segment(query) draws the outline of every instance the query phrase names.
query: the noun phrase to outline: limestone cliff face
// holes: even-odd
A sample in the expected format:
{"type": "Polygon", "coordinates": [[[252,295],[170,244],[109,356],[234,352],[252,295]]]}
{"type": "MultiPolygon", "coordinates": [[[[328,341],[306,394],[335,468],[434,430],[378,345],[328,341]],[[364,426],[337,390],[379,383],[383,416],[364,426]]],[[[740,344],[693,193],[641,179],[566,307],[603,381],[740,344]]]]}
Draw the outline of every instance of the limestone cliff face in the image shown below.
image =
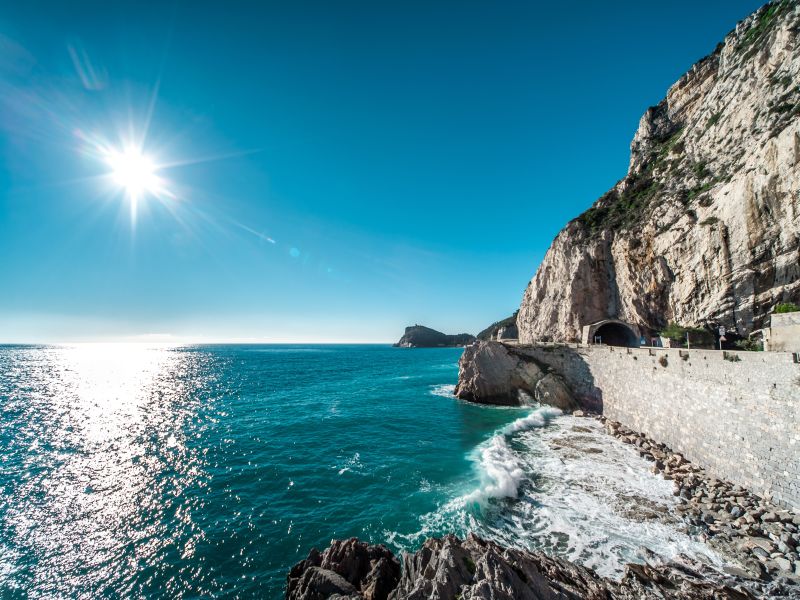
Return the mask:
{"type": "Polygon", "coordinates": [[[777,302],[800,300],[800,0],[769,3],[741,22],[709,56],[696,63],[668,92],[666,98],[643,115],[632,143],[629,172],[617,185],[557,235],[524,295],[517,319],[520,341],[578,339],[582,326],[611,316],[637,324],[644,330],[658,330],[670,321],[686,325],[722,324],[743,334],[764,326],[766,317],[777,302]]]}
{"type": "Polygon", "coordinates": [[[524,352],[518,352],[512,347],[496,341],[478,341],[466,347],[460,359],[458,383],[454,393],[459,398],[477,403],[514,406],[523,405],[532,400],[565,410],[574,410],[580,406],[571,390],[562,377],[524,352]]]}

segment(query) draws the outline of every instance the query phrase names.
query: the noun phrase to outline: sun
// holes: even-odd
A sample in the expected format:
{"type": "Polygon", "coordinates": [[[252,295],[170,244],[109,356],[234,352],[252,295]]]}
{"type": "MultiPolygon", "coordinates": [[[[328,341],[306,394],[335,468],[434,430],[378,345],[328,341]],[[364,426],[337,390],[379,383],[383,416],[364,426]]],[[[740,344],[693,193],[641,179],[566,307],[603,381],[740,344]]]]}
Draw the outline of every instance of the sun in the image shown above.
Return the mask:
{"type": "Polygon", "coordinates": [[[106,162],[111,170],[110,174],[114,184],[124,191],[129,198],[136,200],[147,194],[157,195],[163,191],[163,180],[157,175],[158,167],[154,161],[139,149],[134,147],[129,147],[122,150],[111,150],[107,153],[106,162]]]}

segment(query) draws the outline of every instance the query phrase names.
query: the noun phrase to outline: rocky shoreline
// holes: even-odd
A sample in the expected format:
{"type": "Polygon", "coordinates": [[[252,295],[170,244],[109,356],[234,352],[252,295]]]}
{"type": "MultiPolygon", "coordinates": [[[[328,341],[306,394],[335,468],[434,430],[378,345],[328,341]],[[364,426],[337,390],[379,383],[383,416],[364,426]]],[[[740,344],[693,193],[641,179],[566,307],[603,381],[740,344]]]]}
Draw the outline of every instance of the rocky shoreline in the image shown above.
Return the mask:
{"type": "Polygon", "coordinates": [[[652,472],[674,482],[674,495],[681,500],[676,509],[691,532],[736,566],[720,569],[683,555],[667,561],[643,548],[641,557],[645,564],[627,564],[620,580],[602,577],[593,570],[544,553],[507,548],[470,534],[465,541],[451,535],[428,539],[416,553],[403,553],[402,562],[385,546],[370,545],[355,538],[333,541],[323,553],[313,549],[306,559],[295,565],[287,578],[286,600],[319,600],[326,598],[375,600],[500,598],[607,599],[701,599],[800,598],[800,563],[797,550],[800,545],[800,515],[777,506],[739,486],[709,476],[705,471],[668,447],[605,417],[576,411],[572,415],[597,419],[614,438],[635,446],[641,457],[652,463],[652,472]]]}
{"type": "Polygon", "coordinates": [[[384,546],[367,544],[356,539],[336,540],[322,553],[313,548],[306,559],[296,564],[287,577],[286,600],[321,600],[329,598],[340,600],[458,600],[481,599],[490,600],[536,599],[559,600],[653,600],[747,600],[760,597],[763,591],[773,598],[796,598],[786,586],[770,584],[768,590],[753,589],[750,582],[683,557],[664,563],[654,556],[645,557],[645,564],[629,564],[619,581],[601,577],[593,570],[541,553],[503,547],[470,534],[463,541],[453,535],[428,539],[416,553],[404,553],[402,563],[384,546]]]}
{"type": "Polygon", "coordinates": [[[599,416],[610,434],[626,443],[635,445],[641,456],[652,463],[652,471],[674,482],[674,494],[682,502],[676,507],[693,532],[722,554],[742,565],[746,575],[763,581],[784,578],[800,581],[800,559],[797,554],[800,543],[800,514],[779,507],[739,486],[710,476],[700,467],[693,464],[680,454],[640,433],[631,430],[612,420],[599,416]]]}

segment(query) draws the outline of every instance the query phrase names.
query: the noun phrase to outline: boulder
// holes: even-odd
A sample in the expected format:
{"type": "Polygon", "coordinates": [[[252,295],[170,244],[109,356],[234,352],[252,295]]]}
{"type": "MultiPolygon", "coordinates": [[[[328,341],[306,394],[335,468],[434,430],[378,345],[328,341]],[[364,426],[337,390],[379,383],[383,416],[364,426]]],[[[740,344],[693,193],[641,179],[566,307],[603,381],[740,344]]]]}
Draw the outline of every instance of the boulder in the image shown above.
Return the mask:
{"type": "Polygon", "coordinates": [[[386,600],[390,592],[395,588],[400,577],[400,563],[390,550],[381,545],[370,545],[353,538],[345,540],[334,540],[323,554],[313,548],[307,558],[293,566],[287,578],[286,600],[317,600],[334,594],[366,600],[386,600]]]}
{"type": "Polygon", "coordinates": [[[498,342],[486,342],[480,341],[466,348],[459,361],[459,379],[454,393],[457,397],[477,403],[501,405],[520,405],[533,400],[569,411],[580,407],[571,390],[562,377],[553,372],[520,349],[498,342]]]}

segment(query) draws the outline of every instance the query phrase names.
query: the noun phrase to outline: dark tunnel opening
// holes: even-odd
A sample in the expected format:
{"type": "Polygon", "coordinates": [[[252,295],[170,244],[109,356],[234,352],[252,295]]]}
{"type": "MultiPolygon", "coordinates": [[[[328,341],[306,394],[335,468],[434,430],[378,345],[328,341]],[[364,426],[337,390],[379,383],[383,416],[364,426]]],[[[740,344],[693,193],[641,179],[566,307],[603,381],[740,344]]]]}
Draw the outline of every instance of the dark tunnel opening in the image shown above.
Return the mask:
{"type": "Polygon", "coordinates": [[[638,336],[629,328],[623,324],[615,323],[606,323],[598,328],[594,334],[594,339],[600,343],[613,346],[636,347],[640,345],[638,336]]]}

